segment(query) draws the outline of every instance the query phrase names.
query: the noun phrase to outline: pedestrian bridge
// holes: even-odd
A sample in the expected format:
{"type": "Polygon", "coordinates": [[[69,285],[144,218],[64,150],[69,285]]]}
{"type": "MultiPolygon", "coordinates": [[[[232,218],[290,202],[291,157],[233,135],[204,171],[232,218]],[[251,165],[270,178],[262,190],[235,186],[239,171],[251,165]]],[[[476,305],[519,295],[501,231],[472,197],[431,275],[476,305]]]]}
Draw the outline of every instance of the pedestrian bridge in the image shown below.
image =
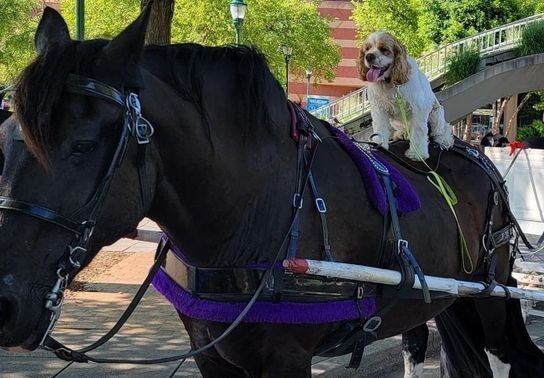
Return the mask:
{"type": "Polygon", "coordinates": [[[487,68],[435,94],[444,107],[446,121],[452,122],[461,118],[475,110],[500,98],[515,94],[540,90],[544,89],[544,53],[521,57],[500,63],[487,68]]]}

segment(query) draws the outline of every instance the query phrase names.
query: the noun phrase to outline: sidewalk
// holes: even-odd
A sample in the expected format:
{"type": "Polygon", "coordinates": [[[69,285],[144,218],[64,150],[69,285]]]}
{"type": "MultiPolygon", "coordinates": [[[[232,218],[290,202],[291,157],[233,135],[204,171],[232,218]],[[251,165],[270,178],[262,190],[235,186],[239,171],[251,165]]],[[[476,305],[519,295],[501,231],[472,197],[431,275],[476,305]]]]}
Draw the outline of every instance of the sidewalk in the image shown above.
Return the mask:
{"type": "MultiPolygon", "coordinates": [[[[109,330],[124,310],[146,275],[149,267],[152,263],[156,244],[159,235],[157,226],[148,220],[144,220],[139,227],[138,240],[122,239],[101,251],[88,269],[78,276],[73,290],[68,291],[61,318],[53,335],[66,345],[77,348],[88,345],[109,330]]],[[[104,346],[89,354],[96,357],[123,358],[156,358],[180,354],[189,349],[189,339],[174,309],[151,287],[130,319],[117,335],[104,346]]],[[[350,356],[334,358],[314,358],[312,376],[321,378],[358,377],[402,377],[402,359],[399,336],[377,342],[366,348],[363,360],[364,368],[357,371],[345,369],[350,356]]],[[[13,378],[32,377],[51,377],[67,366],[67,362],[58,359],[50,352],[38,351],[28,354],[17,354],[0,351],[0,376],[13,378]]],[[[58,377],[166,377],[177,367],[177,362],[157,365],[107,364],[72,364],[58,377]]],[[[440,343],[439,336],[431,326],[428,356],[425,366],[425,377],[439,377],[439,371],[437,355],[440,343]]],[[[532,317],[528,329],[540,345],[544,347],[544,317],[532,317]]],[[[192,359],[185,362],[175,377],[201,377],[192,359]]]]}

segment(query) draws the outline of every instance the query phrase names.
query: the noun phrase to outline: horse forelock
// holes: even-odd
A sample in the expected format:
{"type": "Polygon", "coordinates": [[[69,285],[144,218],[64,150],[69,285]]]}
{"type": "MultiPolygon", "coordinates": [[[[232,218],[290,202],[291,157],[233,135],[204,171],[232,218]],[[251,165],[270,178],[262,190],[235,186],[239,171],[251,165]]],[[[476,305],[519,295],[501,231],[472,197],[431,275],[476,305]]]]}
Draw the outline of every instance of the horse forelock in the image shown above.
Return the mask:
{"type": "Polygon", "coordinates": [[[84,74],[91,69],[93,63],[98,53],[107,41],[101,40],[85,41],[84,43],[75,40],[63,45],[56,44],[49,46],[45,52],[41,54],[28,66],[22,72],[17,81],[17,89],[14,96],[15,113],[22,130],[25,142],[30,151],[43,166],[49,166],[48,155],[47,151],[56,144],[57,129],[52,124],[52,118],[55,110],[61,105],[60,100],[63,93],[66,80],[69,73],[84,74]]]}

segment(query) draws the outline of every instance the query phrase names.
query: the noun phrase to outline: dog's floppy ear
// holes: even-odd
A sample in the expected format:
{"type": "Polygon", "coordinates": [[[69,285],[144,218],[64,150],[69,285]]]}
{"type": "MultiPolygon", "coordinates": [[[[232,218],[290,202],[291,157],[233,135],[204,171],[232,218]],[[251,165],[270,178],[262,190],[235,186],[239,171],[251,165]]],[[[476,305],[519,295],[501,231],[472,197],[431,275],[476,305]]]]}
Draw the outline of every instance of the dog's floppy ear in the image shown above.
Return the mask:
{"type": "Polygon", "coordinates": [[[407,83],[409,78],[410,68],[408,63],[407,56],[407,52],[405,46],[399,41],[396,38],[392,37],[394,43],[393,44],[394,60],[391,71],[390,76],[391,82],[396,85],[401,85],[407,83]]]}
{"type": "Polygon", "coordinates": [[[367,43],[365,39],[359,50],[359,53],[357,61],[357,68],[360,78],[364,81],[366,81],[366,75],[369,69],[364,63],[365,55],[365,47],[367,43]]]}

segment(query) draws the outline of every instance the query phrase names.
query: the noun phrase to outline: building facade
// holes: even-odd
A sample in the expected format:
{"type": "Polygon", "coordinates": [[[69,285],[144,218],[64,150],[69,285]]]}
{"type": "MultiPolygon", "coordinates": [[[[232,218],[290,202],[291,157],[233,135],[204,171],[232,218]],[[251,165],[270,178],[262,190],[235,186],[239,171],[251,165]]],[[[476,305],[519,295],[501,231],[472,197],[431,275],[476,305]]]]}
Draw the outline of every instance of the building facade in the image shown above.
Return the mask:
{"type": "MultiPolygon", "coordinates": [[[[335,79],[331,82],[324,81],[314,85],[314,80],[312,77],[309,89],[310,96],[324,96],[331,101],[362,87],[365,83],[358,76],[356,65],[356,60],[358,56],[359,46],[356,35],[356,28],[355,24],[351,19],[352,12],[354,7],[351,0],[329,0],[320,2],[319,11],[322,16],[331,18],[332,20],[330,24],[331,34],[334,40],[341,48],[341,61],[335,71],[336,75],[335,79]]],[[[289,82],[289,98],[296,102],[300,102],[304,107],[306,103],[307,80],[294,78],[289,82]]]]}

